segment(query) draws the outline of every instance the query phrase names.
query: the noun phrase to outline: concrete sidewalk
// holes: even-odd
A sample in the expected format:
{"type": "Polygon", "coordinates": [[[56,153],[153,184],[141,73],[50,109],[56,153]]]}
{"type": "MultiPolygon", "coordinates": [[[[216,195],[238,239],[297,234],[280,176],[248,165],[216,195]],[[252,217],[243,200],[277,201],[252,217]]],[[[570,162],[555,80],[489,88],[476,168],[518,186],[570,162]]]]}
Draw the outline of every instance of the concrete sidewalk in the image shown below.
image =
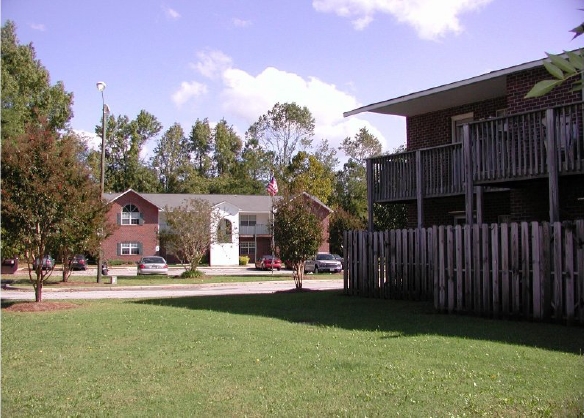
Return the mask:
{"type": "MultiPolygon", "coordinates": [[[[293,290],[295,287],[293,279],[277,281],[233,283],[189,284],[150,286],[104,286],[97,288],[76,287],[58,288],[43,288],[43,300],[90,299],[106,299],[110,298],[121,299],[180,297],[191,296],[218,295],[251,294],[262,294],[293,290]]],[[[315,280],[305,279],[303,283],[303,290],[343,290],[343,279],[321,279],[315,280]]],[[[0,297],[5,300],[34,300],[34,291],[30,289],[14,289],[9,286],[1,291],[0,297]]]]}

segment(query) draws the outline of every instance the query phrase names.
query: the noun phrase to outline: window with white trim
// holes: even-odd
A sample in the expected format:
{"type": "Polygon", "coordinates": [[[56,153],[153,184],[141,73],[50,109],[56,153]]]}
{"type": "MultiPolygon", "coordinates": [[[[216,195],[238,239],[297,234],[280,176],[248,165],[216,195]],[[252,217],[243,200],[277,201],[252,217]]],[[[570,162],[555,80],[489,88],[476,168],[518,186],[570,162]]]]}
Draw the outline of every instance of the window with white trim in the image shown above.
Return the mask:
{"type": "Polygon", "coordinates": [[[141,221],[141,214],[137,206],[132,204],[128,204],[123,207],[121,215],[121,225],[139,225],[141,221]]]}
{"type": "Polygon", "coordinates": [[[474,121],[474,115],[472,111],[468,113],[462,114],[451,117],[452,129],[452,143],[461,143],[463,139],[463,125],[470,122],[474,121]]]}
{"type": "Polygon", "coordinates": [[[255,243],[252,241],[240,241],[239,246],[240,252],[239,250],[240,255],[247,255],[252,256],[250,255],[255,255],[255,243]]]}
{"type": "Polygon", "coordinates": [[[124,243],[120,243],[120,255],[139,255],[140,253],[141,244],[137,242],[122,242],[124,243]]]}
{"type": "Polygon", "coordinates": [[[255,226],[256,224],[256,219],[257,219],[256,215],[246,215],[242,214],[241,216],[240,214],[240,225],[243,226],[255,226]]]}

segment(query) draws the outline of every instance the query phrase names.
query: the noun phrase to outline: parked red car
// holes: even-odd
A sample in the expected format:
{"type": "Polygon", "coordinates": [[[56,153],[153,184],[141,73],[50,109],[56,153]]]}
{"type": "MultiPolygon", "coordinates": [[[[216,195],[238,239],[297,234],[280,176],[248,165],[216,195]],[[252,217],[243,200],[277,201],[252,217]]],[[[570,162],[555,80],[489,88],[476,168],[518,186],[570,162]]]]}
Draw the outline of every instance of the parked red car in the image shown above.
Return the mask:
{"type": "Polygon", "coordinates": [[[265,255],[256,260],[255,265],[256,269],[265,270],[274,270],[274,269],[279,271],[282,267],[282,263],[280,258],[270,255],[265,255]]]}

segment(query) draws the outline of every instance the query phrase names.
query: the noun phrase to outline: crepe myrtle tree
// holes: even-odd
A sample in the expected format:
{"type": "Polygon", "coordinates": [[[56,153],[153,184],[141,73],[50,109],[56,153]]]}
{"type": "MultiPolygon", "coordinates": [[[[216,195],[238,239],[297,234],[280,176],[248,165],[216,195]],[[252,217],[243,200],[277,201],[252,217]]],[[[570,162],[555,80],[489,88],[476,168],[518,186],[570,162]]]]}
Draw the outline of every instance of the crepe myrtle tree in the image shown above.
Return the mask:
{"type": "Polygon", "coordinates": [[[303,284],[305,262],[317,252],[322,240],[323,228],[321,222],[312,210],[310,205],[303,201],[302,194],[293,198],[284,198],[274,205],[275,218],[274,221],[274,228],[275,244],[279,251],[280,258],[292,264],[293,274],[296,289],[301,289],[303,284]]]}
{"type": "Polygon", "coordinates": [[[208,201],[200,199],[188,199],[182,205],[173,208],[165,207],[165,212],[167,228],[163,229],[159,234],[161,243],[166,249],[169,252],[176,255],[180,260],[189,264],[188,270],[194,273],[199,265],[202,258],[216,238],[213,227],[219,225],[221,218],[219,214],[208,201]]]}
{"type": "Polygon", "coordinates": [[[35,269],[30,268],[36,260],[55,253],[68,254],[82,250],[94,251],[98,244],[97,231],[107,230],[106,219],[107,205],[100,197],[99,186],[93,179],[89,170],[78,158],[78,142],[73,135],[60,135],[51,128],[46,119],[39,119],[36,123],[28,125],[24,134],[6,139],[2,145],[1,164],[2,186],[2,226],[5,233],[2,239],[10,249],[18,246],[29,267],[29,278],[35,290],[35,302],[42,302],[43,285],[53,273],[52,269],[43,270],[39,262],[35,269]]]}

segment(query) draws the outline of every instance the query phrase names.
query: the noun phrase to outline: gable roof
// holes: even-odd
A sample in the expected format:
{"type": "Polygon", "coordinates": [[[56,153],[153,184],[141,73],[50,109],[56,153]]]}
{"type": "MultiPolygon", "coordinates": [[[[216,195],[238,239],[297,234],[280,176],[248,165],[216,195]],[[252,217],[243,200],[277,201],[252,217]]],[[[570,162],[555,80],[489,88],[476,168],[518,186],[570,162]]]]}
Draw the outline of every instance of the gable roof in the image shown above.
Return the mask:
{"type": "Polygon", "coordinates": [[[413,116],[475,102],[505,96],[507,75],[513,73],[537,67],[543,65],[544,59],[537,60],[494,71],[467,79],[440,86],[360,107],[344,113],[344,117],[366,112],[403,116],[413,116]]]}
{"type": "MultiPolygon", "coordinates": [[[[172,194],[150,193],[140,193],[128,188],[126,192],[104,194],[104,197],[111,202],[128,193],[133,192],[155,206],[160,210],[164,210],[167,206],[171,209],[180,206],[190,199],[199,199],[207,201],[214,206],[224,203],[228,203],[235,206],[243,213],[270,213],[272,209],[272,197],[268,195],[236,195],[214,194],[172,194]]],[[[318,198],[303,191],[302,195],[304,195],[332,214],[333,210],[326,205],[318,198]]],[[[274,201],[280,200],[281,196],[274,196],[274,201]]]]}
{"type": "Polygon", "coordinates": [[[324,204],[321,200],[314,196],[306,192],[302,192],[302,195],[312,200],[317,204],[330,213],[334,212],[331,208],[324,204]]]}
{"type": "Polygon", "coordinates": [[[210,194],[151,194],[146,193],[140,194],[148,200],[154,202],[162,208],[167,207],[172,208],[180,206],[190,199],[199,199],[207,201],[214,206],[226,202],[231,204],[239,208],[241,212],[259,213],[264,212],[270,212],[272,205],[272,198],[268,195],[226,195],[220,194],[216,195],[210,194]]]}
{"type": "Polygon", "coordinates": [[[129,189],[124,192],[118,193],[104,193],[103,197],[109,202],[112,202],[127,194],[132,193],[140,197],[145,200],[149,203],[155,206],[160,210],[162,210],[164,206],[160,206],[156,203],[146,198],[145,195],[135,191],[133,189],[129,189]]]}
{"type": "MultiPolygon", "coordinates": [[[[191,199],[199,199],[207,201],[214,206],[226,202],[239,208],[241,212],[260,213],[264,212],[268,213],[271,211],[272,199],[269,195],[227,195],[219,194],[215,195],[209,194],[172,194],[150,193],[139,193],[130,189],[122,193],[103,194],[108,201],[113,201],[129,192],[133,192],[157,207],[163,211],[167,206],[172,209],[181,205],[191,199]]],[[[275,196],[275,200],[280,199],[275,196]]]]}

